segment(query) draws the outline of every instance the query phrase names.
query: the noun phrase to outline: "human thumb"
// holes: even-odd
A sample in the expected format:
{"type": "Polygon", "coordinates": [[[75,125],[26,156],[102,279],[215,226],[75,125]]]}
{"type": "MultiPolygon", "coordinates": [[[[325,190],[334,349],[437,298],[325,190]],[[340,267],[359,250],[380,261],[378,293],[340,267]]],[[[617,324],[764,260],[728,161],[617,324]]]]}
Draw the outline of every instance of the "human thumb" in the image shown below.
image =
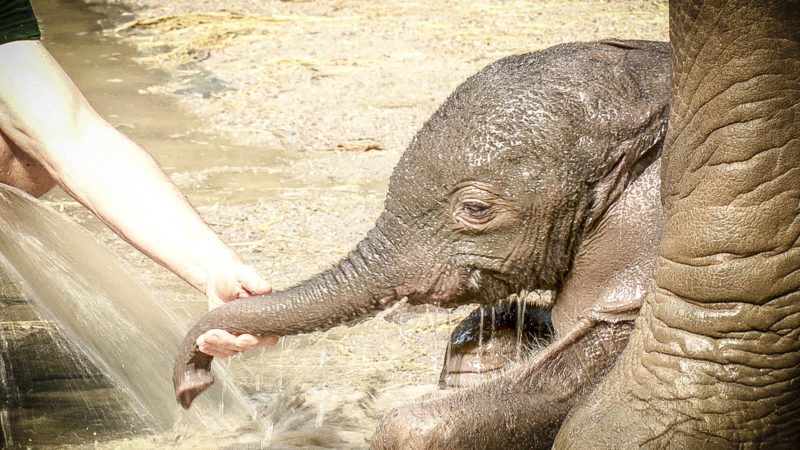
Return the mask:
{"type": "Polygon", "coordinates": [[[272,287],[270,283],[259,275],[252,267],[246,266],[242,274],[243,275],[240,279],[243,288],[252,295],[267,294],[271,293],[272,287]]]}

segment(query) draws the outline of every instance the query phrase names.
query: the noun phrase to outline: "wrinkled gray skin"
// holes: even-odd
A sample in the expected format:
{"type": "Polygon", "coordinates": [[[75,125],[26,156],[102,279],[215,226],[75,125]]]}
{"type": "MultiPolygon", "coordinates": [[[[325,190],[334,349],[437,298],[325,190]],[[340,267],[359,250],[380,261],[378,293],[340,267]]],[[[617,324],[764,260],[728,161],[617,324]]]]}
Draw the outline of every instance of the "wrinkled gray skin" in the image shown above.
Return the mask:
{"type": "Polygon", "coordinates": [[[673,83],[670,123],[663,159],[662,190],[666,218],[655,278],[628,345],[617,364],[587,400],[572,411],[556,439],[556,448],[797,448],[800,437],[800,189],[800,1],[670,1],[670,13],[673,83]]]}
{"type": "Polygon", "coordinates": [[[509,57],[492,64],[462,84],[432,116],[410,144],[392,175],[383,213],[365,239],[335,267],[285,292],[237,300],[209,313],[186,336],[173,373],[177,397],[184,408],[213,381],[207,369],[211,358],[199,352],[194,343],[198,335],[211,328],[263,335],[286,335],[322,330],[368,316],[407,296],[409,302],[453,305],[476,302],[491,305],[521,290],[548,289],[557,292],[551,315],[556,340],[538,354],[489,383],[456,393],[454,397],[395,410],[383,421],[372,443],[375,448],[489,447],[494,448],[549,446],[568,409],[604,374],[625,344],[652,272],[662,220],[658,199],[658,159],[666,129],[669,70],[667,44],[641,41],[565,44],[539,52],[509,57]]]}

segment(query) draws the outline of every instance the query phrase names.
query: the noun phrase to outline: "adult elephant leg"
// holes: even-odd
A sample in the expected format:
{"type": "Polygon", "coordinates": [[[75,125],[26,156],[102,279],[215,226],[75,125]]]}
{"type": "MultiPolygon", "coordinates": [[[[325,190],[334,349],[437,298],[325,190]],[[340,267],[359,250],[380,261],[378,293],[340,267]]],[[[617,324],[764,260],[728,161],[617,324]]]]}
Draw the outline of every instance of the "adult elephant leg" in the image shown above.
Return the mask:
{"type": "Polygon", "coordinates": [[[487,382],[471,388],[467,388],[436,400],[403,406],[390,412],[382,421],[371,443],[372,449],[542,449],[550,447],[561,422],[566,414],[594,383],[605,374],[625,346],[633,324],[633,314],[627,315],[615,310],[610,314],[595,312],[580,320],[570,332],[544,349],[533,358],[487,382]]]}
{"type": "Polygon", "coordinates": [[[800,436],[800,223],[798,203],[800,196],[800,10],[799,2],[755,1],[672,1],[670,7],[673,85],[669,130],[663,158],[662,189],[666,220],[655,279],[629,343],[612,371],[586,400],[571,412],[555,440],[556,448],[607,448],[662,447],[695,448],[757,446],[769,448],[795,446],[800,436]]]}

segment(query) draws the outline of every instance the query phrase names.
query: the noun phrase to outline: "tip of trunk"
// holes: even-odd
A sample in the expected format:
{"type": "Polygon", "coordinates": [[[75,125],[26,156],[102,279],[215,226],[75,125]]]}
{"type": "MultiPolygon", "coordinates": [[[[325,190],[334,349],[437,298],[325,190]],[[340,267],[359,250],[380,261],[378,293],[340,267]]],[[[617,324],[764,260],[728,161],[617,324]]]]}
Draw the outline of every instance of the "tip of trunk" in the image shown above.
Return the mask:
{"type": "Polygon", "coordinates": [[[209,369],[212,357],[201,352],[195,345],[194,350],[190,354],[190,358],[185,363],[181,363],[181,359],[177,359],[173,372],[173,383],[175,395],[178,402],[184,409],[188,409],[195,398],[214,383],[214,379],[209,369]]]}

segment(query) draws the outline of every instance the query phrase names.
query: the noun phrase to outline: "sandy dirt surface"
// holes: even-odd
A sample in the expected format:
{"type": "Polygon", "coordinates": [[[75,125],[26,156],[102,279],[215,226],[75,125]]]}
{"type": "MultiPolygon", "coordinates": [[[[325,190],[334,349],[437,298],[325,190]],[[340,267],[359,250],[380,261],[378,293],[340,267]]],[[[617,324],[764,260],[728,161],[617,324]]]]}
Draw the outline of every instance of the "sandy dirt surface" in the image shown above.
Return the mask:
{"type": "MultiPolygon", "coordinates": [[[[307,186],[250,203],[197,205],[204,218],[279,289],[290,286],[335,263],[364,235],[380,212],[388,178],[405,145],[433,111],[459,83],[490,62],[507,55],[541,49],[562,42],[608,38],[667,40],[667,9],[665,3],[649,1],[570,2],[558,1],[429,1],[425,2],[225,0],[110,0],[128,7],[133,16],[109,21],[105,33],[135,45],[140,51],[139,63],[170,73],[169,82],[149,88],[151,93],[176,96],[184,108],[197,116],[197,127],[232,142],[249,146],[256,152],[282,151],[289,155],[284,171],[307,186]]],[[[273,445],[365,446],[380,417],[391,405],[434,390],[449,330],[469,311],[469,306],[452,312],[436,308],[410,309],[401,306],[390,321],[383,315],[359,325],[299,339],[233,361],[230,366],[247,390],[267,397],[284,388],[291,393],[279,395],[283,406],[270,413],[275,423],[273,445]]],[[[203,297],[104,230],[100,238],[130,263],[152,289],[175,300],[178,309],[198,318],[203,309],[203,297]]],[[[64,210],[81,223],[90,221],[85,210],[68,205],[64,210]]],[[[171,445],[181,446],[182,436],[172,437],[171,445]]],[[[156,447],[164,443],[160,438],[148,442],[156,447]]]]}

